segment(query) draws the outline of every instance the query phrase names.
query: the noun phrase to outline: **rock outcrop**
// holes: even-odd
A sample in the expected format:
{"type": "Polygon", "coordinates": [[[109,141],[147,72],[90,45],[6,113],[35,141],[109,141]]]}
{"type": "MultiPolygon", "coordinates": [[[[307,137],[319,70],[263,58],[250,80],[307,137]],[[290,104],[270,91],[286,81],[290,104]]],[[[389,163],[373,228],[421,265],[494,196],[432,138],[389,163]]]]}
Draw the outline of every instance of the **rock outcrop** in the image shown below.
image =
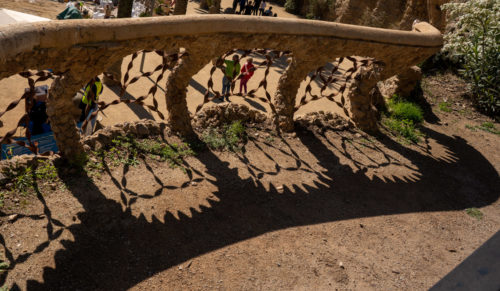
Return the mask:
{"type": "Polygon", "coordinates": [[[417,84],[421,81],[422,77],[422,72],[420,68],[416,66],[412,66],[403,72],[388,79],[378,86],[380,90],[380,92],[385,98],[389,98],[395,95],[406,97],[410,96],[411,92],[416,88],[417,84]]]}
{"type": "Polygon", "coordinates": [[[318,0],[305,0],[303,1],[297,1],[299,15],[300,14],[305,16],[317,13],[320,19],[330,21],[359,25],[410,30],[413,22],[416,19],[428,22],[442,31],[445,25],[445,15],[441,11],[440,6],[450,0],[338,0],[334,1],[318,0]]]}
{"type": "Polygon", "coordinates": [[[227,103],[219,105],[208,106],[203,109],[194,116],[194,126],[199,129],[213,127],[218,127],[224,124],[230,123],[234,121],[241,121],[245,123],[263,124],[268,121],[266,115],[258,111],[250,109],[246,105],[231,103],[227,103]]]}
{"type": "Polygon", "coordinates": [[[321,132],[327,129],[332,130],[340,131],[345,130],[351,127],[351,124],[345,119],[335,113],[329,112],[320,111],[318,112],[311,112],[306,114],[302,116],[298,116],[295,120],[295,123],[298,128],[302,128],[321,132]]]}

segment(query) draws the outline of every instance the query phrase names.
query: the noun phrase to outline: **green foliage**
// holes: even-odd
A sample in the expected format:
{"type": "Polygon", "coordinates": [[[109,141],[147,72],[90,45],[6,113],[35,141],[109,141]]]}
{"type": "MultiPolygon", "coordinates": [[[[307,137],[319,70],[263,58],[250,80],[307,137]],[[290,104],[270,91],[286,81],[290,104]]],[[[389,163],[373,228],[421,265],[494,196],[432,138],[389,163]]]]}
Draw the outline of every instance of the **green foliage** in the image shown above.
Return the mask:
{"type": "Polygon", "coordinates": [[[422,134],[418,132],[414,125],[413,121],[405,119],[401,120],[393,118],[388,118],[384,120],[384,125],[388,127],[390,131],[405,138],[408,142],[418,143],[422,134]]]}
{"type": "Polygon", "coordinates": [[[477,129],[479,129],[493,134],[500,135],[500,130],[497,130],[495,126],[492,122],[485,122],[478,126],[474,126],[466,125],[465,127],[473,131],[477,131],[477,129]]]}
{"type": "Polygon", "coordinates": [[[421,123],[423,120],[423,112],[421,108],[417,104],[410,102],[404,100],[399,97],[395,96],[388,103],[388,107],[392,117],[399,120],[407,120],[411,121],[415,124],[421,123]]]}
{"type": "Polygon", "coordinates": [[[465,125],[466,128],[472,131],[477,131],[475,126],[467,125],[465,125]]]}
{"type": "Polygon", "coordinates": [[[196,153],[190,148],[188,144],[184,143],[180,144],[174,143],[170,145],[157,140],[143,140],[136,144],[138,151],[142,153],[147,153],[154,156],[158,156],[160,160],[168,162],[171,167],[182,164],[182,158],[186,156],[192,156],[196,153]]]}
{"type": "Polygon", "coordinates": [[[418,143],[423,134],[416,128],[423,120],[423,111],[417,104],[410,102],[396,95],[388,102],[389,116],[383,120],[383,124],[393,133],[404,138],[408,142],[418,143]]]}
{"type": "Polygon", "coordinates": [[[53,164],[47,160],[39,163],[35,169],[31,166],[25,167],[16,167],[10,168],[7,172],[3,173],[13,182],[14,189],[22,193],[27,193],[31,189],[33,189],[36,181],[40,181],[44,183],[56,181],[58,177],[57,170],[53,164]]]}
{"type": "Polygon", "coordinates": [[[241,121],[236,121],[228,125],[223,126],[222,130],[219,130],[212,128],[207,129],[204,133],[202,137],[203,141],[207,144],[209,148],[214,149],[226,149],[230,151],[240,151],[241,149],[240,144],[246,141],[246,129],[241,121]]]}
{"type": "Polygon", "coordinates": [[[470,216],[477,219],[477,220],[481,220],[483,218],[483,214],[479,209],[475,208],[468,208],[464,210],[466,211],[466,213],[470,216]]]}
{"type": "Polygon", "coordinates": [[[5,194],[2,190],[2,192],[0,192],[0,207],[1,209],[4,205],[5,194]]]}
{"type": "MultiPolygon", "coordinates": [[[[95,154],[102,158],[106,159],[114,166],[122,165],[136,166],[140,164],[139,156],[146,155],[159,160],[168,162],[171,167],[179,166],[182,165],[182,157],[194,155],[196,154],[186,143],[178,144],[168,144],[160,140],[147,139],[143,140],[138,140],[130,136],[121,136],[112,140],[112,147],[104,151],[104,149],[95,154]]],[[[101,171],[105,168],[102,162],[95,161],[91,161],[86,165],[89,169],[101,171]]]]}
{"type": "Polygon", "coordinates": [[[297,13],[298,11],[298,5],[297,0],[286,0],[284,7],[287,12],[292,13],[297,13]]]}
{"type": "Polygon", "coordinates": [[[8,262],[0,262],[0,270],[7,270],[10,266],[8,262]]]}
{"type": "Polygon", "coordinates": [[[451,106],[452,105],[448,102],[442,102],[440,103],[439,104],[439,109],[444,112],[450,112],[452,111],[451,106]]]}
{"type": "Polygon", "coordinates": [[[82,168],[87,163],[88,159],[88,157],[86,153],[85,152],[73,156],[70,161],[70,165],[78,168],[82,168]]]}
{"type": "Polygon", "coordinates": [[[479,129],[492,133],[498,135],[500,135],[500,131],[496,129],[494,124],[491,122],[484,122],[486,123],[482,123],[479,127],[479,129]]]}
{"type": "Polygon", "coordinates": [[[500,49],[500,1],[496,0],[470,0],[463,3],[450,3],[443,5],[443,9],[448,11],[449,22],[455,22],[455,28],[445,35],[446,44],[443,48],[443,52],[448,54],[451,59],[461,66],[460,72],[472,85],[473,96],[476,104],[481,111],[496,116],[500,115],[500,49]]]}

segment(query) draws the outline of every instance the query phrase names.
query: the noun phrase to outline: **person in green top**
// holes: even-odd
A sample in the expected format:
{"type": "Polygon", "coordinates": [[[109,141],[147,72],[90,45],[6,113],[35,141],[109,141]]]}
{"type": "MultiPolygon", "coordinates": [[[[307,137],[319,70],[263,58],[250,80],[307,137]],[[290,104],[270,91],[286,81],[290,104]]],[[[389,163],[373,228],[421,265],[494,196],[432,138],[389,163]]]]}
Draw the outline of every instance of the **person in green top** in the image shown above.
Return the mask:
{"type": "Polygon", "coordinates": [[[239,57],[238,55],[234,55],[231,60],[224,60],[225,67],[222,88],[222,99],[225,97],[229,103],[229,96],[232,80],[234,80],[239,74],[240,70],[239,57]]]}

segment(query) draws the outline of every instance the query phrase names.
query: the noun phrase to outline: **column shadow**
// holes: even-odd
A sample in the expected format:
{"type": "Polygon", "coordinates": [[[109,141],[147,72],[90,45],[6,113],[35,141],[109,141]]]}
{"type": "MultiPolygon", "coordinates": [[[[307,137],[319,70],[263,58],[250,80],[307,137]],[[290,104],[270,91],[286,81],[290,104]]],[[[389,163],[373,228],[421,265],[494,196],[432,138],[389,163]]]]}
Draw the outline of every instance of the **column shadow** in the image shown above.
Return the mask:
{"type": "MultiPolygon", "coordinates": [[[[232,168],[211,151],[202,151],[196,158],[206,168],[203,172],[193,169],[199,175],[218,189],[212,194],[218,199],[207,199],[209,207],[200,206],[201,212],[191,208],[191,218],[179,212],[179,220],[169,212],[164,213],[164,223],[153,217],[153,222],[148,222],[144,216],[135,217],[127,206],[132,198],[141,200],[141,193],[127,192],[126,169],[121,177],[114,177],[114,183],[121,192],[122,203],[107,198],[83,171],[79,177],[70,176],[60,173],[60,177],[85,210],[77,215],[80,222],[66,227],[74,237],[74,241],[64,240],[60,241],[64,248],[55,253],[55,268],[44,267],[42,282],[27,279],[27,290],[122,290],[127,289],[156,274],[195,257],[226,246],[273,231],[287,228],[356,218],[404,213],[455,210],[489,205],[498,199],[499,177],[494,167],[477,151],[460,138],[447,136],[428,129],[427,134],[448,149],[452,158],[439,159],[402,146],[387,138],[379,138],[380,142],[390,149],[403,155],[416,166],[408,168],[419,173],[408,179],[394,177],[393,181],[374,177],[370,179],[365,175],[366,167],[358,162],[358,170],[352,170],[350,166],[341,164],[337,150],[347,158],[344,143],[339,147],[330,141],[331,136],[321,136],[308,132],[299,133],[300,148],[282,139],[284,147],[250,139],[254,151],[267,157],[270,164],[274,163],[274,170],[261,170],[263,165],[255,164],[248,159],[248,151],[238,154],[238,158],[249,169],[250,177],[241,179],[238,168],[232,168]],[[274,176],[284,171],[302,171],[316,175],[316,180],[306,181],[279,189],[272,183],[269,189],[260,180],[265,175],[274,176]],[[291,167],[282,167],[271,150],[280,152],[296,164],[291,167]],[[302,158],[300,152],[306,149],[313,155],[322,169],[310,164],[302,158]],[[467,173],[468,179],[455,178],[458,170],[458,178],[463,173],[467,173]]],[[[387,157],[387,162],[369,165],[377,167],[396,162],[383,148],[372,147],[387,157]]],[[[157,178],[154,167],[147,167],[157,178]]],[[[171,189],[159,182],[159,188],[171,189]]],[[[180,187],[187,187],[189,182],[180,187]]]]}

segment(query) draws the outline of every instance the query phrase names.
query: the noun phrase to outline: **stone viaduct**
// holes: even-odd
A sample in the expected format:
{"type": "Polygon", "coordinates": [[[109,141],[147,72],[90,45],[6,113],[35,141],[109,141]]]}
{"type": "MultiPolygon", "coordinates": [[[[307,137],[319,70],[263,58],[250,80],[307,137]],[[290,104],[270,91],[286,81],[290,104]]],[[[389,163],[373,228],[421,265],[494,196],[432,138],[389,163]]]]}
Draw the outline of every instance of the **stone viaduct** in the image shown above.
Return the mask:
{"type": "MultiPolygon", "coordinates": [[[[194,75],[213,59],[234,48],[243,49],[263,48],[284,51],[291,51],[293,56],[286,70],[279,81],[274,100],[277,113],[274,118],[281,129],[288,131],[293,130],[293,118],[296,95],[301,81],[313,70],[340,57],[351,56],[371,57],[385,64],[378,78],[374,78],[369,74],[363,77],[369,88],[373,88],[378,80],[383,80],[399,73],[413,65],[420,63],[440,49],[443,41],[439,31],[425,22],[414,25],[413,31],[401,31],[308,20],[292,20],[268,17],[249,17],[237,15],[207,15],[105,20],[78,20],[45,22],[30,24],[9,25],[0,30],[0,79],[28,70],[41,70],[49,68],[65,73],[54,81],[50,90],[47,110],[58,146],[63,156],[70,157],[82,152],[83,148],[71,111],[72,97],[88,80],[106,70],[108,66],[139,50],[162,50],[173,54],[184,48],[189,54],[179,61],[167,79],[166,102],[169,122],[172,129],[183,135],[192,135],[191,119],[186,104],[186,89],[190,79],[194,75]]],[[[370,128],[371,111],[370,102],[361,98],[352,98],[347,101],[353,122],[361,128],[370,128]]]]}

